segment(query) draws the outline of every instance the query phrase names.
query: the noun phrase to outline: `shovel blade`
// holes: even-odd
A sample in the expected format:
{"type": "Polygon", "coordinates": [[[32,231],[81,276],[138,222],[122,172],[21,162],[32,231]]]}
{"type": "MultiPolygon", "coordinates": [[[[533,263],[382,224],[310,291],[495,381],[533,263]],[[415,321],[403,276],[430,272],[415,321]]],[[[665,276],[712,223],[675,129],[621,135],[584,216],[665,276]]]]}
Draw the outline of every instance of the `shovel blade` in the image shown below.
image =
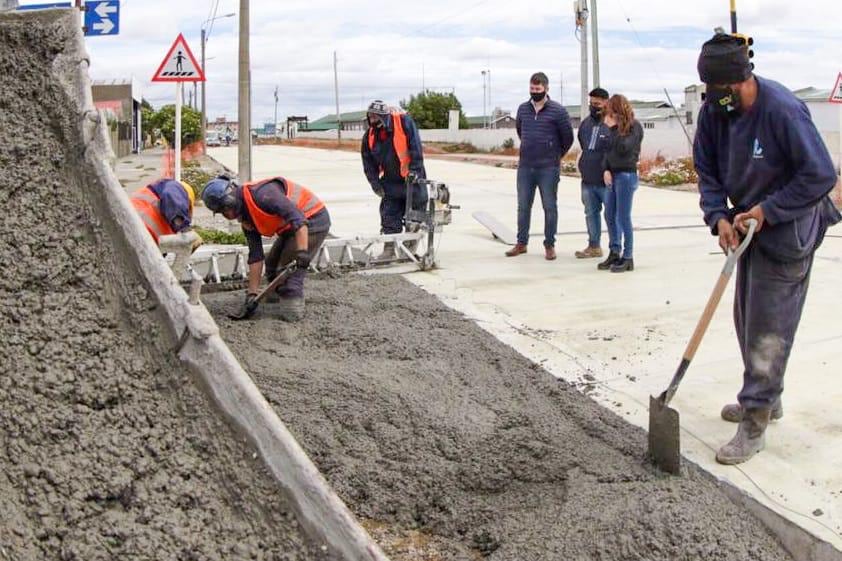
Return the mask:
{"type": "Polygon", "coordinates": [[[664,404],[663,395],[657,398],[650,396],[649,417],[649,455],[656,466],[663,471],[673,474],[680,474],[681,458],[679,425],[679,412],[664,404]]]}

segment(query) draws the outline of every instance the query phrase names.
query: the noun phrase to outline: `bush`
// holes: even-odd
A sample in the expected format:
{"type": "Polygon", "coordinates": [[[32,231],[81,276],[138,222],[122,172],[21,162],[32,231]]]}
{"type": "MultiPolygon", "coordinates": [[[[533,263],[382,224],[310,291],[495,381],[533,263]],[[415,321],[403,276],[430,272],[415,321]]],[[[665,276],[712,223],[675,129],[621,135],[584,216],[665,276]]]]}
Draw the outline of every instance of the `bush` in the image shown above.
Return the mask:
{"type": "Polygon", "coordinates": [[[244,233],[240,231],[232,233],[214,229],[209,229],[198,227],[193,227],[194,231],[203,239],[205,243],[228,245],[247,245],[247,242],[244,233]]]}
{"type": "Polygon", "coordinates": [[[215,176],[206,172],[201,166],[198,161],[192,160],[183,161],[182,180],[186,182],[195,189],[197,198],[200,198],[206,184],[215,177],[215,176]]]}
{"type": "Polygon", "coordinates": [[[647,166],[641,161],[640,172],[640,177],[642,181],[658,186],[672,186],[697,182],[698,178],[691,158],[683,158],[672,160],[665,160],[659,155],[653,160],[647,161],[647,166]]]}
{"type": "Polygon", "coordinates": [[[476,153],[478,150],[473,144],[469,143],[460,143],[458,144],[449,144],[442,147],[445,152],[454,153],[476,153]]]}
{"type": "Polygon", "coordinates": [[[502,144],[502,148],[505,149],[513,149],[515,145],[514,139],[512,138],[507,138],[502,144]]]}

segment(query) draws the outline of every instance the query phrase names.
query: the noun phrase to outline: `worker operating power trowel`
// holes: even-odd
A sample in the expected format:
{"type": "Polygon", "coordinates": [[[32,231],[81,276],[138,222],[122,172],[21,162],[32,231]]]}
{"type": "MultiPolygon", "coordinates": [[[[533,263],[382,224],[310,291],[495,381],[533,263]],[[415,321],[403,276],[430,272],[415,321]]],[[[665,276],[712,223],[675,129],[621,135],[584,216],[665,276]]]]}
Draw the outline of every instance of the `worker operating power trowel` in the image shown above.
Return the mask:
{"type": "Polygon", "coordinates": [[[202,199],[209,210],[240,222],[248,243],[248,286],[241,310],[232,316],[236,319],[244,319],[253,315],[262,299],[277,303],[281,319],[293,322],[303,318],[305,308],[304,291],[304,280],[313,255],[318,251],[330,228],[330,216],[324,203],[309,189],[279,176],[240,185],[233,179],[224,174],[208,182],[202,194],[202,199]],[[268,256],[264,255],[262,237],[271,237],[277,235],[268,256]],[[272,290],[258,292],[265,262],[265,276],[272,290]]]}

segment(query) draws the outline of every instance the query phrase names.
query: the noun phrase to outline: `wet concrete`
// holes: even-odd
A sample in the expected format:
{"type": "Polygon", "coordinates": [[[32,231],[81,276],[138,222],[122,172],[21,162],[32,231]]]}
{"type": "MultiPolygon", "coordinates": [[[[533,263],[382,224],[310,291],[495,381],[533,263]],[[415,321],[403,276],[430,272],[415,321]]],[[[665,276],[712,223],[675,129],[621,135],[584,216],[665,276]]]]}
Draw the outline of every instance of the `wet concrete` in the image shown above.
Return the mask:
{"type": "Polygon", "coordinates": [[[68,49],[79,32],[77,14],[65,10],[26,15],[0,15],[0,199],[5,215],[0,224],[0,499],[0,559],[94,560],[123,558],[167,560],[264,559],[304,560],[324,558],[320,549],[307,543],[279,489],[252,451],[217,416],[184,367],[175,360],[174,341],[163,332],[157,310],[106,216],[91,173],[82,162],[81,116],[71,109],[78,105],[59,84],[67,78],[53,62],[68,49]]]}
{"type": "Polygon", "coordinates": [[[414,529],[435,537],[439,558],[387,549],[394,559],[409,559],[576,560],[774,560],[791,558],[751,514],[734,506],[708,477],[692,468],[681,478],[664,476],[647,465],[645,434],[529,361],[433,297],[397,276],[348,276],[308,280],[308,317],[295,326],[264,314],[249,322],[231,322],[223,314],[240,303],[241,293],[210,294],[205,301],[220,323],[224,338],[335,489],[357,515],[402,535],[414,529]]]}

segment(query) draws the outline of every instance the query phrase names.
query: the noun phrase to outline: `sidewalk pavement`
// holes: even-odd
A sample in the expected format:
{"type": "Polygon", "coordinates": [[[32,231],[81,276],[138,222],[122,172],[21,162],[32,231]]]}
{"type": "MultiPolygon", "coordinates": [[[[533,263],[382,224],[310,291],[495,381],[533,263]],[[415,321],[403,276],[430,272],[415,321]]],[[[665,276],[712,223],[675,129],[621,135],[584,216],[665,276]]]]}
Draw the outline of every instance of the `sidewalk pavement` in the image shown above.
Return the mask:
{"type": "MultiPolygon", "coordinates": [[[[462,206],[440,238],[438,270],[408,274],[406,278],[440,297],[445,303],[471,317],[492,334],[634,424],[648,427],[648,397],[659,394],[668,384],[725,260],[708,230],[702,223],[696,194],[640,187],[635,198],[635,272],[620,274],[596,271],[596,260],[575,260],[573,252],[587,245],[578,179],[562,177],[559,187],[559,235],[556,247],[559,257],[555,262],[544,261],[540,235],[544,225],[538,196],[533,209],[533,236],[528,255],[512,258],[502,256],[507,247],[493,240],[489,232],[470,217],[472,212],[484,209],[514,230],[516,199],[514,170],[438,160],[426,161],[429,176],[450,185],[453,203],[462,206]]],[[[837,374],[842,345],[842,305],[837,280],[842,272],[842,228],[836,228],[817,254],[809,296],[787,373],[786,416],[768,429],[767,449],[742,467],[724,467],[714,461],[715,450],[732,437],[736,427],[719,419],[720,406],[733,401],[741,383],[741,362],[731,317],[733,281],[672,405],[681,412],[683,454],[717,477],[727,479],[764,504],[833,545],[842,549],[842,407],[842,387],[837,374]]],[[[289,147],[261,146],[254,149],[254,178],[283,175],[312,188],[328,204],[337,236],[378,233],[378,202],[363,177],[358,154],[289,147]]],[[[209,155],[236,169],[236,148],[212,149],[209,155]]]]}

